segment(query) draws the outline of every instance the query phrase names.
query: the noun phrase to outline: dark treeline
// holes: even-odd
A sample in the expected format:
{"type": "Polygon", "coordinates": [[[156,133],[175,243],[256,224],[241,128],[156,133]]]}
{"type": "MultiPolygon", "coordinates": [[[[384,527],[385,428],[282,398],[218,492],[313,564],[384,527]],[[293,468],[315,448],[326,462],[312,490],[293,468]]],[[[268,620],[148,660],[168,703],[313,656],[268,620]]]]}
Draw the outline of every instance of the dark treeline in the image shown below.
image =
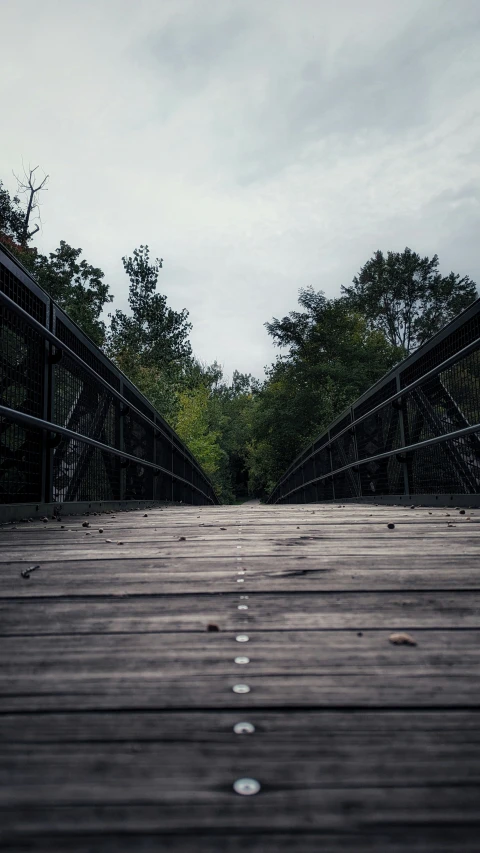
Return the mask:
{"type": "Polygon", "coordinates": [[[274,318],[264,325],[280,353],[267,370],[265,381],[234,370],[232,382],[226,382],[219,364],[203,365],[192,353],[188,310],[177,312],[168,307],[166,296],[157,290],[163,259],[153,259],[146,244],[122,259],[129,286],[129,313],[116,310],[103,317],[113,298],[102,270],[83,259],[81,250],[61,241],[57,249],[44,256],[32,244],[40,193],[45,187],[45,178],[37,179],[37,170],[30,170],[19,182],[19,194],[12,197],[0,181],[0,241],[10,247],[46,291],[139,388],[173,426],[209,474],[223,503],[267,494],[294,457],[344,409],[398,361],[430,337],[477,297],[476,285],[468,276],[440,274],[438,257],[424,258],[407,248],[401,253],[377,251],[348,286],[340,288],[339,298],[330,299],[312,288],[300,290],[298,308],[282,319],[274,318]]]}

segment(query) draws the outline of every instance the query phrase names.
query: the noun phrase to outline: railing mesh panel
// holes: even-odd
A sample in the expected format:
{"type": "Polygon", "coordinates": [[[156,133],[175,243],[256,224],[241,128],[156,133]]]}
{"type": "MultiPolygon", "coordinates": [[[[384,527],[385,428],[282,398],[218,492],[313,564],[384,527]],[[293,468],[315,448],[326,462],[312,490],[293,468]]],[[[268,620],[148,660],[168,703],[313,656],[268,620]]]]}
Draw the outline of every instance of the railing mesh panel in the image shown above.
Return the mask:
{"type": "Polygon", "coordinates": [[[11,411],[10,415],[0,416],[0,503],[68,502],[140,499],[182,500],[191,503],[218,502],[211,485],[191,454],[169,430],[157,412],[129,385],[116,368],[38,287],[19,266],[17,276],[10,269],[17,264],[10,252],[2,247],[0,253],[0,291],[47,329],[51,319],[54,335],[75,354],[70,356],[58,343],[32,329],[29,319],[18,314],[4,303],[0,303],[0,404],[11,411]],[[22,425],[12,418],[14,411],[43,420],[45,429],[22,425]],[[75,433],[74,437],[64,436],[48,424],[59,426],[75,433]],[[122,453],[144,460],[145,464],[122,458],[122,453]],[[98,447],[88,443],[87,438],[104,446],[98,447]],[[167,471],[154,470],[157,464],[167,471]],[[121,453],[113,455],[109,447],[121,453]]]}
{"type": "MultiPolygon", "coordinates": [[[[118,449],[120,445],[119,426],[119,402],[111,393],[74,359],[66,355],[53,368],[53,403],[51,420],[73,431],[118,449]]],[[[120,459],[74,439],[63,439],[54,453],[53,464],[53,500],[61,502],[87,500],[111,500],[120,498],[120,459]]],[[[106,368],[64,324],[57,320],[57,336],[108,381],[116,380],[115,374],[106,368]]]]}
{"type": "MultiPolygon", "coordinates": [[[[0,404],[39,418],[44,417],[45,355],[45,344],[42,336],[6,307],[0,306],[0,404]]],[[[5,418],[0,418],[0,503],[37,501],[41,499],[42,475],[42,436],[41,431],[10,422],[5,418]]],[[[14,288],[15,278],[3,267],[2,289],[11,298],[24,304],[37,319],[45,317],[44,305],[32,294],[32,301],[27,300],[28,290],[20,281],[18,289],[14,288]]]]}
{"type": "Polygon", "coordinates": [[[480,314],[477,313],[449,335],[439,342],[437,346],[431,347],[424,355],[420,355],[412,364],[400,372],[400,382],[402,388],[406,386],[441,364],[445,360],[459,351],[480,337],[480,314]]]}
{"type": "Polygon", "coordinates": [[[466,436],[449,439],[423,448],[412,447],[480,424],[480,350],[475,345],[480,335],[480,300],[466,312],[464,321],[460,318],[451,324],[451,331],[440,332],[437,344],[433,341],[404,367],[400,366],[352,407],[353,415],[349,412],[300,455],[277,484],[269,500],[298,502],[301,495],[305,501],[316,501],[366,498],[374,500],[381,496],[413,494],[480,494],[480,433],[475,431],[466,436]],[[470,345],[474,345],[472,352],[422,382],[422,377],[470,345]],[[325,447],[327,443],[331,457],[331,469],[325,466],[325,447]],[[396,396],[403,387],[405,392],[388,404],[389,399],[396,396]],[[408,392],[407,385],[419,381],[418,385],[408,392]],[[329,471],[333,473],[333,495],[331,491],[329,471]],[[323,453],[323,465],[318,463],[323,453]]]}
{"type": "Polygon", "coordinates": [[[35,319],[43,325],[46,325],[47,309],[47,302],[41,299],[28,287],[8,270],[6,266],[0,262],[0,290],[22,308],[35,319]]]}

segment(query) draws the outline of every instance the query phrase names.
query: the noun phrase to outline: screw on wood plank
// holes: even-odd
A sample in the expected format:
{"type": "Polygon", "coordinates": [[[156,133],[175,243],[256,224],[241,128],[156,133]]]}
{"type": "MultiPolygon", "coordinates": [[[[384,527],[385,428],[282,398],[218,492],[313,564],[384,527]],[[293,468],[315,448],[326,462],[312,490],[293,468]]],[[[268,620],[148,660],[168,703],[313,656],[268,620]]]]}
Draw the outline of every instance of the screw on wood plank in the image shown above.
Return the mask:
{"type": "Polygon", "coordinates": [[[234,791],[238,794],[244,796],[249,796],[257,794],[261,789],[261,785],[257,780],[250,778],[243,778],[235,781],[233,785],[234,791]]]}
{"type": "Polygon", "coordinates": [[[249,722],[244,721],[234,724],[233,731],[237,734],[250,734],[255,732],[255,728],[253,724],[249,722]]]}

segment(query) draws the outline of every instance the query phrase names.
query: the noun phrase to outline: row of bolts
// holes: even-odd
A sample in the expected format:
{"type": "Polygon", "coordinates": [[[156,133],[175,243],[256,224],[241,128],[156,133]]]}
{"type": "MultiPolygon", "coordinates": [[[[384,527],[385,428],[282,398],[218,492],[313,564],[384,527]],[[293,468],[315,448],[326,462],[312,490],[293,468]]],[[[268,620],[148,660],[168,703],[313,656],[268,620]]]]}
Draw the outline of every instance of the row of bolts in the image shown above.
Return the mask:
{"type": "MultiPolygon", "coordinates": [[[[241,778],[234,781],[233,788],[238,795],[249,796],[257,794],[260,790],[261,786],[257,780],[252,778],[241,778]]],[[[255,730],[254,726],[251,722],[242,721],[235,724],[232,730],[237,734],[241,735],[246,734],[252,734],[255,730]]],[[[249,684],[240,683],[233,686],[233,692],[237,694],[246,694],[250,692],[249,684]]],[[[248,656],[240,655],[235,657],[234,662],[238,665],[245,665],[251,662],[248,656]]],[[[250,637],[246,634],[238,634],[235,638],[237,642],[242,643],[249,642],[250,637]]],[[[247,611],[249,608],[248,604],[242,603],[237,606],[238,611],[247,611]]],[[[238,575],[244,575],[246,570],[239,568],[237,571],[238,575]]],[[[245,601],[249,599],[248,595],[240,595],[240,600],[245,601]]],[[[244,583],[244,577],[238,577],[236,583],[244,583]]],[[[237,556],[237,563],[242,562],[242,557],[237,556]]],[[[243,531],[239,526],[239,534],[243,531]]],[[[237,545],[237,549],[241,549],[241,545],[237,545]]]]}

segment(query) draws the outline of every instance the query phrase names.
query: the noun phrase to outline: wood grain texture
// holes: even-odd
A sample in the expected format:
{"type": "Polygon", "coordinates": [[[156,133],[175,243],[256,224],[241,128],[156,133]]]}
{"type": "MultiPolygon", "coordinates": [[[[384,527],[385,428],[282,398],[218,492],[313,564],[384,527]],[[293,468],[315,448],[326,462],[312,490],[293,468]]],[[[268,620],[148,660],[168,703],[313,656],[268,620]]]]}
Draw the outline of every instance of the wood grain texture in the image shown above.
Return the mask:
{"type": "Polygon", "coordinates": [[[10,525],[0,529],[0,832],[5,848],[18,851],[149,851],[243,853],[315,853],[319,850],[381,853],[477,851],[480,826],[480,513],[477,507],[465,510],[363,506],[246,506],[235,507],[177,507],[10,525]],[[232,791],[234,780],[253,775],[263,786],[256,797],[240,797],[232,791]],[[415,647],[392,645],[389,634],[406,631],[415,638],[415,647]],[[252,735],[235,735],[233,725],[245,719],[256,727],[252,735]],[[237,683],[248,683],[251,692],[236,695],[231,688],[237,683]],[[234,663],[237,656],[248,656],[248,664],[234,663]],[[38,564],[28,580],[20,574],[38,564]],[[236,642],[242,632],[250,637],[247,643],[236,642]]]}
{"type": "Polygon", "coordinates": [[[338,592],[310,594],[294,593],[287,596],[280,594],[251,593],[248,600],[241,601],[246,610],[238,610],[240,600],[238,593],[128,597],[109,596],[98,599],[64,598],[4,601],[0,607],[0,635],[59,634],[135,633],[204,631],[214,621],[221,632],[233,633],[241,620],[246,620],[251,628],[263,631],[347,629],[395,630],[424,629],[455,629],[461,620],[462,629],[479,627],[480,591],[408,591],[400,592],[338,592]]]}
{"type": "MultiPolygon", "coordinates": [[[[420,825],[389,826],[337,833],[310,830],[291,832],[251,831],[248,827],[248,820],[239,820],[232,831],[218,830],[214,832],[199,830],[189,833],[176,834],[147,832],[119,833],[100,830],[93,833],[78,827],[75,834],[58,832],[54,834],[39,832],[25,836],[20,828],[10,840],[9,848],[17,853],[51,853],[55,851],[75,853],[156,853],[163,851],[170,853],[246,853],[277,853],[282,850],[291,853],[316,853],[320,850],[330,853],[406,853],[426,853],[431,850],[437,853],[478,853],[478,827],[474,825],[448,825],[424,827],[420,825]]],[[[56,815],[52,814],[52,825],[56,815]]]]}

